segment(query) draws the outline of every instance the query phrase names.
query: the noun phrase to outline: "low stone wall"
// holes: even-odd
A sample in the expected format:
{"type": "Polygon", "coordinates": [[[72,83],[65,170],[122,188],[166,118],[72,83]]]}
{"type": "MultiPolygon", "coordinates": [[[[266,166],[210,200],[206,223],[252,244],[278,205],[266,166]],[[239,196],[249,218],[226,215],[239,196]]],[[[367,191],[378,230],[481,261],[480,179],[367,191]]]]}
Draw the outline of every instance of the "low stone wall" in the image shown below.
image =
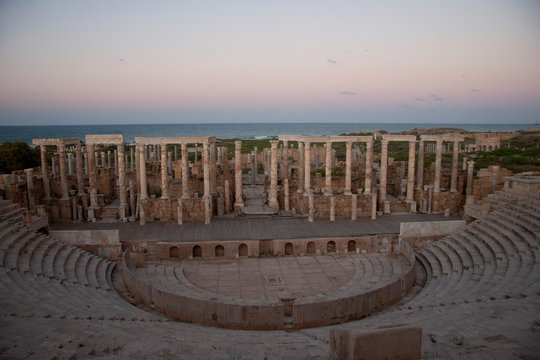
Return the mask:
{"type": "Polygon", "coordinates": [[[82,248],[99,256],[104,258],[115,259],[119,259],[122,253],[120,240],[119,239],[119,230],[60,230],[56,231],[51,231],[50,235],[55,238],[75,246],[82,248]]]}
{"type": "MultiPolygon", "coordinates": [[[[167,259],[190,259],[197,258],[208,259],[221,258],[256,257],[264,255],[274,256],[295,255],[322,255],[331,253],[340,254],[346,254],[351,252],[364,254],[376,252],[383,253],[389,253],[393,252],[398,238],[398,234],[379,234],[375,235],[352,237],[320,238],[285,239],[258,240],[217,241],[199,242],[176,242],[164,241],[155,243],[155,258],[160,260],[167,259]]],[[[131,249],[127,245],[125,249],[131,249]]]]}
{"type": "Polygon", "coordinates": [[[422,247],[425,241],[434,240],[438,240],[447,235],[462,230],[466,225],[465,220],[457,220],[453,221],[442,221],[420,222],[404,222],[400,223],[400,238],[406,241],[414,248],[422,247]]]}
{"type": "Polygon", "coordinates": [[[128,255],[124,255],[121,268],[124,282],[128,290],[138,299],[148,305],[153,304],[156,310],[161,312],[172,318],[183,321],[235,329],[263,330],[294,329],[329,325],[360,318],[381,310],[402,298],[412,286],[415,279],[414,254],[406,242],[399,242],[392,247],[408,259],[408,264],[403,270],[401,276],[363,292],[347,283],[326,296],[318,295],[297,300],[285,294],[278,300],[259,301],[245,300],[220,296],[197,287],[183,277],[178,280],[185,290],[169,291],[165,288],[146,283],[136,277],[128,268],[128,255]]]}

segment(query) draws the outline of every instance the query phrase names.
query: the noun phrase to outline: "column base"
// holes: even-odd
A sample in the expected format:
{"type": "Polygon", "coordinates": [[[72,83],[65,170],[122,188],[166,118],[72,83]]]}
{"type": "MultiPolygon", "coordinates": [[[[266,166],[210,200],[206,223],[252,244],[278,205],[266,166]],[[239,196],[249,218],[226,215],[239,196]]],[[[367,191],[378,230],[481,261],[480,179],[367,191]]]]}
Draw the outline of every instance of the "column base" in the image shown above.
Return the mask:
{"type": "Polygon", "coordinates": [[[275,209],[275,210],[279,210],[279,203],[277,202],[269,202],[269,206],[275,209]]]}
{"type": "Polygon", "coordinates": [[[385,200],[383,204],[383,210],[384,214],[390,214],[391,212],[391,208],[390,206],[391,202],[387,200],[385,200]]]}
{"type": "Polygon", "coordinates": [[[243,202],[239,203],[240,202],[235,202],[233,206],[234,206],[234,210],[235,212],[238,211],[242,210],[244,207],[245,206],[243,202]]]}

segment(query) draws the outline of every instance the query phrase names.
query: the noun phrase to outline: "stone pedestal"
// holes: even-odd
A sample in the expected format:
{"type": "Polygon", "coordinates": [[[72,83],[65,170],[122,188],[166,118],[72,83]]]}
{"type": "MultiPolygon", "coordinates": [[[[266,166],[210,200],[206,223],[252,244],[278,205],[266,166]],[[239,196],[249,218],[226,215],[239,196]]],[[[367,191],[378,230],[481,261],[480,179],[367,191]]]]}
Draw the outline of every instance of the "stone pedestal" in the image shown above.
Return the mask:
{"type": "Polygon", "coordinates": [[[357,220],[357,213],[358,201],[358,197],[356,194],[352,194],[351,197],[351,220],[357,220]]]}

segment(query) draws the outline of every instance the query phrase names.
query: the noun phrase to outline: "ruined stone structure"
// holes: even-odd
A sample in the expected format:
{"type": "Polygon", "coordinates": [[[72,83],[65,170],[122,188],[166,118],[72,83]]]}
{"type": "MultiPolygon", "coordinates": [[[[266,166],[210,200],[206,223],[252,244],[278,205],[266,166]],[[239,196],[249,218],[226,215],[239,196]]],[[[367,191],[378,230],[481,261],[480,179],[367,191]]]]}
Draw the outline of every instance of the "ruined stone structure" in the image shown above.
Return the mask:
{"type": "Polygon", "coordinates": [[[477,354],[508,358],[529,358],[538,354],[538,299],[540,275],[540,180],[537,173],[515,176],[495,165],[475,172],[473,160],[459,165],[459,145],[465,138],[454,134],[412,136],[384,135],[377,139],[371,136],[333,136],[315,137],[282,135],[268,147],[243,154],[240,140],[230,154],[214,137],[180,138],[136,138],[134,146],[125,144],[122,135],[89,135],[80,139],[35,139],[41,150],[41,168],[6,174],[0,180],[0,280],[3,324],[0,334],[2,354],[5,358],[106,356],[113,352],[125,357],[151,357],[183,354],[186,358],[238,357],[354,358],[359,356],[390,357],[405,353],[412,357],[465,357],[477,354]],[[292,221],[301,236],[255,236],[255,229],[262,218],[279,233],[292,221]],[[408,144],[407,161],[396,161],[388,155],[395,141],[408,144]],[[170,227],[170,238],[151,238],[152,226],[166,227],[170,227]],[[197,239],[180,239],[176,234],[188,231],[188,219],[200,235],[197,239]],[[427,146],[435,147],[435,160],[432,166],[423,166],[427,146]],[[452,152],[451,166],[445,169],[442,159],[444,148],[452,152]],[[465,219],[446,221],[450,213],[463,213],[465,219]],[[345,157],[336,155],[334,146],[345,144],[345,157]],[[390,223],[402,220],[398,230],[387,230],[390,223]],[[437,221],[417,222],[422,215],[437,221]]]}

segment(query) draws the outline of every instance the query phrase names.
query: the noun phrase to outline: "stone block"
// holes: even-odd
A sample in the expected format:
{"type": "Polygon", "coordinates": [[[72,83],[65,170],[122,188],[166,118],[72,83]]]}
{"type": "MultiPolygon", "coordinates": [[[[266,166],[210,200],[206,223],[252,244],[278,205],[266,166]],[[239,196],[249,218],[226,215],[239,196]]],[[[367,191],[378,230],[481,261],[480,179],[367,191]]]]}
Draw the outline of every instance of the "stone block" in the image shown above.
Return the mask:
{"type": "Polygon", "coordinates": [[[333,329],[330,332],[330,359],[368,359],[372,360],[385,359],[421,359],[422,329],[418,327],[403,326],[401,327],[387,328],[370,331],[365,330],[333,329]]]}

